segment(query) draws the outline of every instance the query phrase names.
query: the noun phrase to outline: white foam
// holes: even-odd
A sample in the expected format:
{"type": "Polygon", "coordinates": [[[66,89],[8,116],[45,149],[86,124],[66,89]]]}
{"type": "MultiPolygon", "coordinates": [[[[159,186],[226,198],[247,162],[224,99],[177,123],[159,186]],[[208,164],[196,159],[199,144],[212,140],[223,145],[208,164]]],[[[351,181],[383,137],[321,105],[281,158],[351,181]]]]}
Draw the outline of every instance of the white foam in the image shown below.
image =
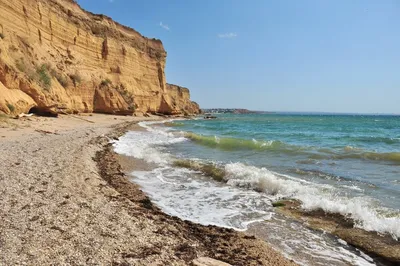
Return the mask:
{"type": "MultiPolygon", "coordinates": [[[[140,184],[142,188],[164,212],[178,217],[207,225],[214,225],[242,230],[246,230],[249,226],[257,222],[275,219],[271,201],[278,197],[285,195],[299,198],[304,197],[305,206],[313,207],[311,203],[318,201],[318,196],[306,200],[305,195],[310,194],[319,195],[321,189],[330,189],[330,187],[314,187],[312,183],[295,177],[280,175],[267,169],[248,166],[239,163],[226,165],[228,186],[197,175],[192,170],[170,167],[173,157],[165,151],[165,145],[186,141],[182,134],[173,133],[162,127],[152,127],[152,125],[160,122],[144,122],[140,123],[148,132],[129,132],[113,144],[116,152],[158,164],[159,167],[150,172],[144,171],[137,171],[132,174],[136,177],[133,182],[140,184]],[[253,190],[266,192],[259,193],[253,190]]],[[[298,243],[284,242],[281,235],[285,229],[273,230],[278,242],[286,245],[285,251],[292,254],[298,252],[300,243],[306,244],[314,239],[316,243],[304,248],[304,252],[314,257],[319,257],[323,260],[332,262],[347,261],[357,265],[370,265],[361,258],[347,250],[343,251],[330,246],[312,232],[305,231],[305,228],[290,228],[295,232],[300,232],[306,234],[305,239],[299,237],[298,243]]],[[[287,234],[288,238],[293,238],[294,234],[287,234]]],[[[297,227],[296,223],[290,226],[297,227]]]]}
{"type": "Polygon", "coordinates": [[[305,183],[295,178],[277,174],[265,168],[259,168],[238,163],[226,164],[225,169],[227,173],[226,180],[229,185],[261,191],[274,196],[299,199],[302,203],[302,207],[307,210],[312,210],[320,208],[327,212],[338,213],[351,217],[356,221],[356,226],[369,231],[376,231],[380,233],[388,233],[396,239],[400,238],[400,216],[394,217],[387,217],[382,214],[382,207],[374,200],[365,196],[349,198],[333,186],[310,183],[305,183]]]}
{"type": "Polygon", "coordinates": [[[131,174],[135,176],[134,182],[139,184],[146,193],[167,213],[178,217],[207,225],[213,225],[231,228],[242,231],[247,229],[248,225],[257,222],[266,220],[271,218],[272,212],[269,204],[262,204],[268,200],[266,196],[259,193],[248,191],[243,191],[233,187],[220,185],[212,181],[192,179],[193,172],[186,169],[167,167],[154,169],[152,172],[140,172],[136,171],[131,174]],[[258,209],[253,207],[258,205],[258,209]]]}
{"type": "Polygon", "coordinates": [[[149,131],[147,134],[143,134],[143,132],[137,131],[131,131],[121,137],[113,144],[115,152],[125,155],[144,160],[151,163],[164,164],[162,165],[168,164],[171,160],[171,156],[167,153],[162,153],[162,147],[165,145],[170,145],[176,143],[182,142],[187,140],[186,138],[179,136],[175,136],[172,132],[168,132],[167,129],[150,127],[149,125],[157,123],[159,124],[161,122],[141,122],[138,124],[145,128],[149,131]]]}

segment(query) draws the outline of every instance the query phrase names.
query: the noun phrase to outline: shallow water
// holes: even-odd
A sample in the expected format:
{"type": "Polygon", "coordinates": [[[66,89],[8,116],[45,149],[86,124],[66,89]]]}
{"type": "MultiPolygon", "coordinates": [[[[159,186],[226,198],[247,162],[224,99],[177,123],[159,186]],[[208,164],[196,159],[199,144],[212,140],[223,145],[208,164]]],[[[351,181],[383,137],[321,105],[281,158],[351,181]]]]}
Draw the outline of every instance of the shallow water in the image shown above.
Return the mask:
{"type": "Polygon", "coordinates": [[[395,238],[400,237],[400,184],[399,179],[400,121],[398,117],[375,116],[279,115],[259,115],[223,115],[217,120],[190,120],[174,121],[167,126],[153,122],[141,123],[147,132],[129,132],[114,144],[116,152],[154,163],[159,167],[147,172],[135,172],[133,181],[141,185],[146,193],[167,213],[204,224],[211,224],[255,232],[291,258],[306,265],[371,265],[371,259],[339,240],[323,234],[309,230],[297,223],[286,219],[275,213],[271,203],[282,197],[296,198],[302,201],[305,209],[321,208],[326,211],[337,212],[350,216],[357,221],[357,227],[391,234],[395,238]],[[187,159],[215,164],[226,172],[223,182],[217,182],[201,173],[172,166],[176,159],[187,159]]]}

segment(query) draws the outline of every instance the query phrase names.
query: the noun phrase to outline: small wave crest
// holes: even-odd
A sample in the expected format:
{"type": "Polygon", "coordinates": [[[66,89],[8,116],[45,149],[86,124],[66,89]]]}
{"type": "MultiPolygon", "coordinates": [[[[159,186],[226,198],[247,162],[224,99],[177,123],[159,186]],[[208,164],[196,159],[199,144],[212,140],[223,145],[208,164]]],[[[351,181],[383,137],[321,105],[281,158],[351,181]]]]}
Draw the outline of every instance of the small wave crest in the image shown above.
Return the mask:
{"type": "Polygon", "coordinates": [[[183,137],[177,136],[170,132],[161,128],[149,127],[156,122],[142,122],[138,124],[145,128],[148,132],[147,134],[143,134],[143,132],[137,131],[131,131],[127,133],[123,136],[117,141],[113,144],[115,152],[125,155],[134,157],[138,159],[142,159],[150,163],[164,164],[168,164],[171,160],[171,156],[167,153],[163,153],[159,148],[163,146],[181,142],[188,140],[183,137]]]}
{"type": "MultiPolygon", "coordinates": [[[[202,145],[214,148],[218,148],[224,150],[236,150],[241,149],[260,150],[281,150],[286,149],[289,153],[291,145],[287,144],[283,142],[274,140],[264,141],[260,141],[255,139],[247,140],[249,139],[230,138],[214,136],[207,136],[195,134],[196,133],[186,132],[185,137],[201,145],[202,145]]],[[[296,150],[295,146],[293,146],[292,150],[296,150]]],[[[297,149],[301,149],[301,147],[297,147],[297,149]]]]}
{"type": "MultiPolygon", "coordinates": [[[[311,146],[301,146],[289,144],[278,140],[274,140],[262,141],[254,139],[249,140],[247,139],[231,138],[212,136],[199,135],[191,132],[187,132],[183,135],[189,139],[200,145],[227,151],[240,150],[252,150],[274,152],[290,155],[304,155],[313,160],[318,160],[322,159],[329,160],[358,159],[362,160],[385,161],[391,162],[396,164],[400,164],[400,152],[385,152],[381,153],[372,151],[367,151],[355,146],[346,146],[342,148],[319,148],[311,146]]],[[[307,163],[304,159],[299,163],[307,163]]]]}
{"type": "Polygon", "coordinates": [[[382,207],[375,201],[367,197],[356,197],[350,198],[332,186],[310,183],[303,180],[292,177],[280,175],[265,168],[259,168],[252,166],[247,166],[241,163],[232,163],[225,166],[226,175],[225,178],[228,184],[243,188],[247,188],[267,193],[277,197],[290,198],[299,199],[302,203],[302,207],[306,210],[312,210],[321,209],[326,212],[334,213],[338,213],[351,218],[355,221],[355,225],[368,231],[376,231],[380,233],[386,233],[391,235],[396,239],[400,238],[400,213],[382,207]]]}

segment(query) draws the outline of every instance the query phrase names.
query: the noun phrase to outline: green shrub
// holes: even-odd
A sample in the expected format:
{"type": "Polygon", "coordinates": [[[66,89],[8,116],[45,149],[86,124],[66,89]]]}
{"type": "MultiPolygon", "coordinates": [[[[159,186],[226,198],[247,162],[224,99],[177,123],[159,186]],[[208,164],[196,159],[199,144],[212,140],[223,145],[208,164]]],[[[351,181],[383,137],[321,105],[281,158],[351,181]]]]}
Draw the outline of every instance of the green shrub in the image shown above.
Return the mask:
{"type": "Polygon", "coordinates": [[[23,58],[20,58],[20,59],[16,61],[16,66],[18,70],[25,73],[27,68],[27,67],[23,58]]]}
{"type": "Polygon", "coordinates": [[[111,80],[107,78],[107,79],[101,81],[100,86],[103,86],[101,87],[106,86],[107,86],[113,83],[112,82],[111,80]]]}
{"type": "Polygon", "coordinates": [[[6,104],[11,113],[15,111],[15,106],[9,103],[6,104]]]}
{"type": "Polygon", "coordinates": [[[50,72],[51,76],[55,77],[60,84],[65,88],[68,86],[68,81],[66,76],[56,71],[55,69],[51,68],[50,72]]]}
{"type": "Polygon", "coordinates": [[[137,107],[134,102],[134,97],[132,93],[128,91],[124,85],[122,84],[118,84],[120,85],[116,85],[115,88],[120,94],[128,105],[128,110],[135,111],[137,107]]]}
{"type": "Polygon", "coordinates": [[[81,76],[77,73],[73,74],[69,75],[69,76],[73,83],[75,87],[80,84],[82,80],[81,76]]]}
{"type": "Polygon", "coordinates": [[[38,69],[37,67],[37,72],[40,85],[46,90],[48,91],[51,87],[51,77],[49,73],[49,65],[45,64],[42,64],[38,69]]]}
{"type": "Polygon", "coordinates": [[[59,74],[55,76],[55,77],[60,84],[65,88],[68,86],[68,82],[67,78],[63,75],[59,74]]]}

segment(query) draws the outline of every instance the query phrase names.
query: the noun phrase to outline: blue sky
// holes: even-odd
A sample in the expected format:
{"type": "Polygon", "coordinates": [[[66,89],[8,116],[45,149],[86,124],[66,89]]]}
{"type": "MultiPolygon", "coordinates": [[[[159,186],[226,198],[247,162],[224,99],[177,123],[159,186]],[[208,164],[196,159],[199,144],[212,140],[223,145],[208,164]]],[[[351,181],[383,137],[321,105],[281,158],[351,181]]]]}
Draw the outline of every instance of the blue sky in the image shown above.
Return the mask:
{"type": "Polygon", "coordinates": [[[273,1],[263,0],[148,0],[144,1],[122,0],[77,0],[80,5],[91,12],[106,14],[121,23],[136,29],[145,36],[161,39],[168,54],[166,72],[168,82],[188,87],[191,91],[192,98],[204,108],[213,107],[233,107],[272,111],[297,111],[383,113],[400,113],[400,1],[354,0],[306,0],[302,1],[288,0],[273,1]]]}

